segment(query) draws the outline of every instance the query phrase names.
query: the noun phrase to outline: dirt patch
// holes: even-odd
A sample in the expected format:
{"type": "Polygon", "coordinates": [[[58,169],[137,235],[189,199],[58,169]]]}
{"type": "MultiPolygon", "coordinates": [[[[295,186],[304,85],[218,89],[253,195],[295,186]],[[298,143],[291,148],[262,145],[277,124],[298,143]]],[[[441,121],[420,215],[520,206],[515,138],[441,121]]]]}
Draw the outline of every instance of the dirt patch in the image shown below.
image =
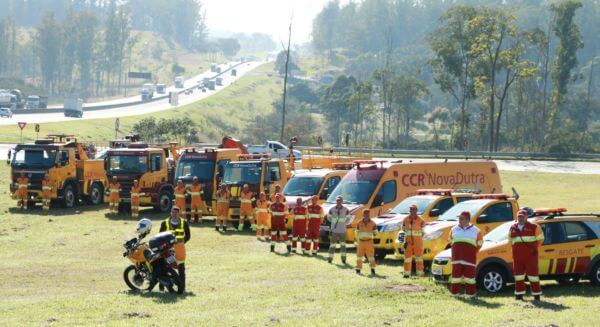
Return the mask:
{"type": "Polygon", "coordinates": [[[390,285],[384,286],[384,290],[389,292],[400,293],[408,293],[425,292],[426,288],[422,286],[415,285],[409,284],[401,284],[397,285],[390,285]]]}
{"type": "Polygon", "coordinates": [[[147,318],[151,317],[151,315],[143,312],[131,312],[127,313],[124,313],[120,316],[125,319],[136,318],[147,318]]]}

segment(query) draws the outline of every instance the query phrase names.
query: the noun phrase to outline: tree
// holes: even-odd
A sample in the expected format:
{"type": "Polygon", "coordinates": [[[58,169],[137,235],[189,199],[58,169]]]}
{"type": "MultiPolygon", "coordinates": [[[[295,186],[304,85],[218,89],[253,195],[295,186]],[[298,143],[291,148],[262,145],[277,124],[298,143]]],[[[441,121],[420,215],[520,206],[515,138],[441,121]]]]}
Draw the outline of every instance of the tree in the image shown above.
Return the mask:
{"type": "Polygon", "coordinates": [[[576,56],[578,49],[583,48],[583,44],[578,26],[574,21],[575,12],[578,8],[582,7],[582,3],[578,0],[566,0],[560,2],[554,3],[550,6],[553,16],[553,20],[552,29],[558,39],[559,44],[556,49],[556,56],[552,68],[551,75],[554,86],[552,94],[552,105],[548,124],[549,128],[548,141],[551,142],[553,137],[553,132],[559,115],[560,107],[564,104],[567,92],[567,87],[571,78],[571,71],[577,64],[577,58],[576,56]]]}
{"type": "Polygon", "coordinates": [[[402,143],[400,130],[403,129],[403,140],[407,146],[411,135],[410,134],[412,120],[416,112],[415,107],[415,103],[420,100],[425,96],[430,94],[427,87],[423,81],[415,77],[411,76],[397,75],[394,79],[392,89],[393,87],[393,101],[396,106],[396,142],[399,146],[402,143]],[[404,123],[400,123],[403,119],[404,123]]]}
{"type": "Polygon", "coordinates": [[[446,126],[450,120],[451,117],[450,112],[447,108],[441,107],[437,107],[427,116],[427,122],[432,126],[433,132],[434,144],[437,145],[439,144],[439,130],[446,126]]]}
{"type": "Polygon", "coordinates": [[[336,39],[338,35],[337,27],[337,21],[340,14],[339,0],[335,0],[327,3],[319,14],[315,18],[313,22],[312,39],[313,44],[316,49],[321,52],[327,52],[327,56],[328,60],[331,60],[333,56],[333,49],[336,44],[336,39]]]}
{"type": "MultiPolygon", "coordinates": [[[[279,74],[283,76],[285,73],[286,56],[286,51],[280,51],[277,56],[275,63],[275,68],[274,68],[279,74]]],[[[288,73],[295,70],[299,70],[299,66],[297,65],[295,60],[293,54],[291,54],[289,59],[288,68],[288,73]]]]}
{"type": "Polygon", "coordinates": [[[329,130],[331,139],[336,146],[340,146],[342,130],[345,120],[348,116],[348,108],[350,104],[350,100],[358,83],[354,77],[342,75],[336,79],[332,85],[327,87],[321,100],[321,107],[328,123],[331,128],[329,130]]]}
{"type": "Polygon", "coordinates": [[[37,27],[35,36],[36,52],[38,56],[41,68],[42,78],[43,84],[46,89],[53,93],[55,93],[61,50],[63,44],[61,36],[61,27],[55,18],[53,13],[51,12],[44,16],[41,24],[37,27]]]}
{"type": "Polygon", "coordinates": [[[221,38],[216,41],[218,47],[224,55],[228,57],[232,57],[236,55],[239,51],[241,47],[237,39],[231,38],[221,38]]]}

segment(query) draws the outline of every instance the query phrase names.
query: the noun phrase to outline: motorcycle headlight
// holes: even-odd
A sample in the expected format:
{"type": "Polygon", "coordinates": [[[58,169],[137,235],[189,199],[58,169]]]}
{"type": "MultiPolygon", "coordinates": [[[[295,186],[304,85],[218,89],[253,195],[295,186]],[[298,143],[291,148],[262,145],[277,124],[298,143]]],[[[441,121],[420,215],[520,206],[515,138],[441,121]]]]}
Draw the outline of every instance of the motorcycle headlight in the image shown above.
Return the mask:
{"type": "Polygon", "coordinates": [[[396,223],[392,223],[394,224],[388,224],[382,225],[381,232],[392,232],[397,230],[400,229],[400,224],[396,223]]]}
{"type": "Polygon", "coordinates": [[[423,240],[434,240],[439,238],[442,236],[443,232],[442,230],[437,230],[429,233],[425,233],[423,237],[423,240]]]}

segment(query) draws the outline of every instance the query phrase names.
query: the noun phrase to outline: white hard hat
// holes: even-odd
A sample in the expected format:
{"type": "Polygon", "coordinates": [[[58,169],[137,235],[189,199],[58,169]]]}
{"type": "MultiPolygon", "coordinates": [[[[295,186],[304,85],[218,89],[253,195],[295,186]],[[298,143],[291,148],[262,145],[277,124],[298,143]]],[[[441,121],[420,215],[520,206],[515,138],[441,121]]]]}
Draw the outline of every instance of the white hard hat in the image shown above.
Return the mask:
{"type": "Polygon", "coordinates": [[[136,226],[136,232],[140,235],[146,235],[151,232],[152,226],[152,222],[150,219],[144,218],[139,221],[138,222],[136,226]]]}

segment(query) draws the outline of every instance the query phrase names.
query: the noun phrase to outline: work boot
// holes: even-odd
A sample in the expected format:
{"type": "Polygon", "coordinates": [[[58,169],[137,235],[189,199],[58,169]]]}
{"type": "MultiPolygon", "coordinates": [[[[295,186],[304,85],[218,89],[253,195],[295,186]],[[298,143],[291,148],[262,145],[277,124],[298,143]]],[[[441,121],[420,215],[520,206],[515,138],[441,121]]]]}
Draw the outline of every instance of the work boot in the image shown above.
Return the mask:
{"type": "Polygon", "coordinates": [[[225,232],[227,231],[227,229],[226,225],[222,225],[222,231],[225,232]]]}
{"type": "Polygon", "coordinates": [[[333,259],[332,258],[328,258],[327,262],[330,264],[332,264],[333,259]]]}
{"type": "Polygon", "coordinates": [[[522,301],[523,299],[523,295],[516,295],[515,298],[517,300],[522,301]]]}
{"type": "Polygon", "coordinates": [[[346,264],[346,257],[344,256],[341,257],[341,262],[344,264],[346,264]]]}
{"type": "Polygon", "coordinates": [[[376,274],[375,269],[373,268],[371,268],[371,276],[375,276],[376,274]]]}
{"type": "Polygon", "coordinates": [[[540,295],[534,295],[534,302],[540,302],[541,300],[540,295]]]}
{"type": "Polygon", "coordinates": [[[217,231],[219,231],[219,227],[217,224],[215,227],[216,232],[217,231]]]}
{"type": "Polygon", "coordinates": [[[275,249],[275,245],[273,244],[271,244],[270,248],[270,252],[276,252],[274,251],[275,249]]]}
{"type": "Polygon", "coordinates": [[[361,274],[361,270],[357,268],[355,270],[356,274],[360,275],[361,274]]]}
{"type": "Polygon", "coordinates": [[[410,273],[404,273],[403,276],[405,278],[410,278],[411,277],[410,273]]]}
{"type": "Polygon", "coordinates": [[[291,253],[291,245],[288,245],[286,246],[288,254],[291,253]]]}

